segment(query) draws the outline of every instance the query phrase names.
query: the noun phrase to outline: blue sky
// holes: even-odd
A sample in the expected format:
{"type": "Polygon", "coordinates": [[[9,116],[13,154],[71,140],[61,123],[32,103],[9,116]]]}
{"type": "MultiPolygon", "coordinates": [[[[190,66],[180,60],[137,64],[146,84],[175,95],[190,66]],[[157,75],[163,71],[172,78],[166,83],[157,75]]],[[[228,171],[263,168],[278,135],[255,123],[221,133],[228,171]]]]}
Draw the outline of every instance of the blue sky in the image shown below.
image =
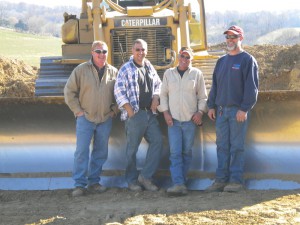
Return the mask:
{"type": "MultiPolygon", "coordinates": [[[[285,1],[279,0],[205,0],[205,7],[207,12],[220,11],[220,12],[228,10],[237,10],[243,12],[248,12],[263,11],[261,10],[268,11],[279,11],[293,9],[300,9],[299,0],[283,0],[285,1]]],[[[24,2],[28,3],[48,6],[67,5],[81,7],[81,0],[45,0],[41,1],[35,0],[0,0],[0,1],[19,2],[24,2]]]]}

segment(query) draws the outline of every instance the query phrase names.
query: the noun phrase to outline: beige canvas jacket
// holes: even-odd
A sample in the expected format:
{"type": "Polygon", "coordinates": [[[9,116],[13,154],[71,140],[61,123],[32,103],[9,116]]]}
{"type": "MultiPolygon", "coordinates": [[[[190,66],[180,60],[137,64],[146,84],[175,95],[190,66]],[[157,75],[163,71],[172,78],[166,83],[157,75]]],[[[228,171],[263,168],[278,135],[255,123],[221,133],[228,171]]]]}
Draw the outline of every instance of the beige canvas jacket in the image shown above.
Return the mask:
{"type": "Polygon", "coordinates": [[[172,118],[182,122],[191,120],[194,113],[200,111],[207,112],[207,108],[206,104],[207,98],[207,93],[203,76],[202,72],[198,68],[191,67],[185,72],[182,79],[176,68],[171,68],[165,71],[162,84],[160,96],[160,105],[158,108],[160,112],[169,111],[172,116],[172,118]]]}
{"type": "Polygon", "coordinates": [[[115,105],[114,92],[114,86],[118,69],[106,63],[106,65],[103,77],[101,83],[97,72],[90,59],[90,61],[81,64],[76,67],[71,74],[65,86],[64,91],[65,102],[69,107],[75,116],[78,112],[83,111],[86,118],[90,121],[95,123],[99,123],[103,122],[107,120],[111,111],[118,112],[117,106],[115,105]]]}

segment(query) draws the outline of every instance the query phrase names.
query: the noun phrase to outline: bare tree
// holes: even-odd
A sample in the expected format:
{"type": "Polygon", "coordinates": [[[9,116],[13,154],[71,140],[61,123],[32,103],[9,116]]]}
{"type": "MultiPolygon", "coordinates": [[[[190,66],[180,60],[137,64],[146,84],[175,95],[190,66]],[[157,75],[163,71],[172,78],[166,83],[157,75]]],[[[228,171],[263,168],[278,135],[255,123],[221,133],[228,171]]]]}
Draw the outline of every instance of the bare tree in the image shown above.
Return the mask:
{"type": "Polygon", "coordinates": [[[4,2],[0,2],[0,25],[4,25],[4,26],[8,23],[7,19],[6,19],[8,15],[7,6],[8,3],[4,2]]]}
{"type": "Polygon", "coordinates": [[[61,25],[56,23],[49,23],[45,24],[42,28],[43,35],[44,34],[52,35],[56,37],[60,37],[61,35],[61,25]]]}
{"type": "Polygon", "coordinates": [[[28,19],[28,27],[29,31],[37,34],[41,33],[43,29],[41,28],[47,23],[43,17],[39,16],[33,16],[28,19]]]}

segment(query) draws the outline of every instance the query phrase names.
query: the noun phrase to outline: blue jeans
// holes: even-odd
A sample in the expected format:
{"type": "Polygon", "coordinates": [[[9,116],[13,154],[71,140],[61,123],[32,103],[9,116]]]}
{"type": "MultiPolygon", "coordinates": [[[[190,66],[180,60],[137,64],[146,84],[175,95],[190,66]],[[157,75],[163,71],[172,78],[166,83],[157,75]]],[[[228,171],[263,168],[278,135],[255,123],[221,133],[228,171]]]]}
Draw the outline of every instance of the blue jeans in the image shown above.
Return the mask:
{"type": "Polygon", "coordinates": [[[103,165],[107,159],[108,155],[108,142],[111,129],[112,125],[112,118],[107,119],[106,121],[102,123],[96,124],[87,120],[84,115],[77,118],[76,125],[76,139],[77,137],[76,150],[74,156],[73,178],[75,182],[75,187],[84,187],[87,185],[91,185],[99,183],[103,165]],[[93,146],[90,154],[90,144],[93,137],[93,146]]]}
{"type": "Polygon", "coordinates": [[[244,146],[248,124],[250,116],[250,112],[248,112],[248,119],[244,122],[237,122],[236,115],[239,107],[223,107],[222,110],[219,106],[217,111],[216,128],[216,137],[217,151],[218,167],[216,171],[216,181],[221,182],[244,183],[243,177],[244,169],[244,146]]]}
{"type": "Polygon", "coordinates": [[[196,125],[192,121],[182,122],[173,119],[173,126],[168,126],[168,134],[170,149],[170,162],[171,160],[170,170],[173,184],[178,185],[185,184],[187,179],[187,175],[192,158],[192,149],[194,141],[195,135],[195,131],[196,125]]]}
{"type": "Polygon", "coordinates": [[[139,110],[134,116],[130,118],[125,121],[125,127],[127,143],[126,152],[127,165],[126,168],[125,177],[128,183],[136,183],[138,176],[138,171],[136,167],[136,155],[143,136],[149,145],[146,156],[145,163],[141,171],[141,175],[147,179],[151,179],[155,172],[160,162],[160,158],[162,150],[162,136],[158,121],[155,115],[151,111],[139,110]]]}

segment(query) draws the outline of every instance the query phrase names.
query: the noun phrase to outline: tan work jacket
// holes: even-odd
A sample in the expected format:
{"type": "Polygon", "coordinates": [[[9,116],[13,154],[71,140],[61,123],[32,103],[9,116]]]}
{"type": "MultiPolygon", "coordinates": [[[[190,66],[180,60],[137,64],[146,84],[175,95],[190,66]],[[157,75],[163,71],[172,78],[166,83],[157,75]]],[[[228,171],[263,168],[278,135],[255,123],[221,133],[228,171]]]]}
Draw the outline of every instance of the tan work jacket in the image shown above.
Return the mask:
{"type": "Polygon", "coordinates": [[[118,70],[114,67],[108,64],[106,64],[105,70],[102,78],[101,83],[97,71],[93,65],[91,60],[81,64],[76,67],[71,74],[65,86],[64,91],[65,102],[69,107],[74,114],[75,115],[83,110],[86,118],[90,121],[96,123],[100,123],[108,120],[109,114],[112,110],[116,113],[118,112],[117,106],[113,104],[115,103],[114,94],[114,86],[118,70]]]}
{"type": "Polygon", "coordinates": [[[207,112],[207,108],[206,104],[207,98],[207,93],[203,76],[202,72],[198,69],[193,67],[189,67],[182,77],[180,75],[176,68],[171,68],[165,71],[162,84],[160,96],[160,105],[158,108],[160,112],[169,111],[172,116],[172,118],[182,122],[191,120],[194,113],[200,111],[207,112]]]}

